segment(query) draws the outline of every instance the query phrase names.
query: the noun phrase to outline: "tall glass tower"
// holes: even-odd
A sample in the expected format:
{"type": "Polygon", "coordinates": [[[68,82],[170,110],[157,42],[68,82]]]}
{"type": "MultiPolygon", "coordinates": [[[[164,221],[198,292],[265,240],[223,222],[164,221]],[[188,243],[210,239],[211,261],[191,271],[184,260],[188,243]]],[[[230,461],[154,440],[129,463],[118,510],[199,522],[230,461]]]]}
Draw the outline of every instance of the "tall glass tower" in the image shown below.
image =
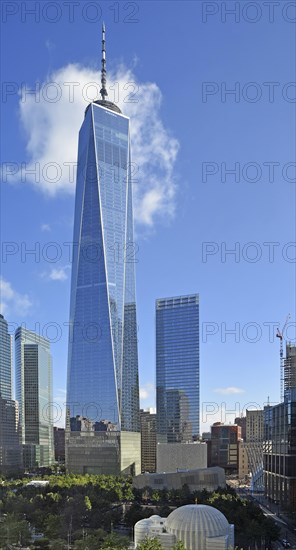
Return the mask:
{"type": "Polygon", "coordinates": [[[12,398],[12,352],[11,337],[8,331],[8,324],[3,315],[0,314],[0,396],[4,399],[8,400],[12,398]]]}
{"type": "Polygon", "coordinates": [[[157,416],[157,430],[159,442],[168,443],[185,443],[196,439],[199,434],[199,409],[200,405],[199,390],[199,294],[160,299],[156,300],[156,394],[157,416]]]}
{"type": "Polygon", "coordinates": [[[54,463],[53,438],[52,395],[52,363],[49,340],[20,326],[15,333],[15,363],[16,385],[16,397],[19,405],[20,419],[21,440],[23,447],[24,468],[46,467],[54,463]]]}
{"type": "Polygon", "coordinates": [[[66,459],[69,470],[79,472],[116,473],[125,469],[123,457],[125,453],[124,441],[129,440],[128,447],[138,453],[136,449],[140,435],[137,336],[135,290],[131,161],[129,119],[123,115],[118,107],[106,99],[105,30],[103,26],[102,56],[101,99],[93,102],[87,108],[79,136],[77,177],[75,207],[68,358],[66,459]],[[114,455],[112,460],[108,453],[111,448],[114,455]]]}
{"type": "Polygon", "coordinates": [[[22,465],[22,455],[20,443],[19,418],[18,404],[12,398],[12,338],[8,331],[8,324],[3,315],[0,314],[0,473],[7,475],[19,472],[22,465]]]}

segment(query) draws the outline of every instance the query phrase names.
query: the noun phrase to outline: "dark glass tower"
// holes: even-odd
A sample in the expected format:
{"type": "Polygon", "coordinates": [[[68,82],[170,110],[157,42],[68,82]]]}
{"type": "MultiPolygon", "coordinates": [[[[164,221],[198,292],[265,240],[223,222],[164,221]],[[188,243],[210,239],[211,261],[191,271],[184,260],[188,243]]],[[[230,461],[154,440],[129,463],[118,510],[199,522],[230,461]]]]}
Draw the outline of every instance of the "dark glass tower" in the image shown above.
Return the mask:
{"type": "Polygon", "coordinates": [[[193,295],[160,299],[156,301],[156,394],[157,416],[157,429],[159,442],[176,443],[190,442],[199,435],[199,409],[200,405],[199,398],[199,295],[193,295]]]}
{"type": "MultiPolygon", "coordinates": [[[[105,30],[103,26],[101,99],[90,104],[87,108],[79,136],[77,177],[75,207],[73,256],[71,291],[67,394],[68,467],[73,470],[105,472],[106,468],[93,457],[90,464],[86,461],[87,447],[94,445],[93,437],[97,436],[95,445],[102,449],[102,440],[107,438],[115,440],[123,432],[140,433],[138,365],[135,290],[133,226],[129,120],[116,105],[106,100],[105,30]],[[86,448],[80,464],[70,462],[75,453],[74,439],[69,438],[70,432],[74,435],[85,431],[89,432],[89,438],[84,438],[86,448]]],[[[119,441],[118,456],[123,455],[123,446],[119,441]]]]}

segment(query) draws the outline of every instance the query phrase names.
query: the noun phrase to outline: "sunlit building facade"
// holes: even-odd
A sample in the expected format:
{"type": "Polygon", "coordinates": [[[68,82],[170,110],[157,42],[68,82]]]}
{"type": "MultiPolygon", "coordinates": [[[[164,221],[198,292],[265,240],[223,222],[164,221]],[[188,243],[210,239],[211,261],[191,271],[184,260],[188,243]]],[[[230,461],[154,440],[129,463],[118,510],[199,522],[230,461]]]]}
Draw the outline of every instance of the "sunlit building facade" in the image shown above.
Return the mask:
{"type": "Polygon", "coordinates": [[[79,136],[77,177],[75,207],[68,357],[66,453],[67,466],[69,471],[101,473],[118,473],[126,469],[130,449],[134,453],[135,461],[131,459],[131,471],[140,467],[140,428],[137,335],[134,264],[136,260],[136,249],[133,238],[133,218],[129,119],[123,115],[117,106],[106,100],[104,30],[103,31],[102,100],[93,101],[87,108],[79,136]],[[114,466],[110,472],[111,462],[114,466]]]}
{"type": "Polygon", "coordinates": [[[140,410],[141,432],[141,472],[156,472],[156,414],[148,411],[140,410]]]}
{"type": "Polygon", "coordinates": [[[189,442],[197,438],[199,434],[199,410],[200,406],[199,387],[199,294],[185,296],[159,299],[156,302],[156,387],[157,425],[158,441],[165,443],[184,443],[189,442]]]}

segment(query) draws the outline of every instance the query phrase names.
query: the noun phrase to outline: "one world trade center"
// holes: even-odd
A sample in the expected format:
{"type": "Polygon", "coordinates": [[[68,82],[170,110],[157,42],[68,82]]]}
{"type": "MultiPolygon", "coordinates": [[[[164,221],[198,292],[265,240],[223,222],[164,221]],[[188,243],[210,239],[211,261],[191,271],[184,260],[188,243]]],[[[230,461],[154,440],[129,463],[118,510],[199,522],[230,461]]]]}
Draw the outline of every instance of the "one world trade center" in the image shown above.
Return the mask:
{"type": "Polygon", "coordinates": [[[124,473],[139,474],[140,460],[139,393],[135,283],[135,245],[133,239],[133,218],[129,119],[123,115],[118,107],[107,99],[106,80],[105,29],[103,25],[102,42],[101,99],[94,101],[88,105],[79,135],[72,266],[68,355],[66,437],[66,465],[69,472],[115,474],[124,473]]]}

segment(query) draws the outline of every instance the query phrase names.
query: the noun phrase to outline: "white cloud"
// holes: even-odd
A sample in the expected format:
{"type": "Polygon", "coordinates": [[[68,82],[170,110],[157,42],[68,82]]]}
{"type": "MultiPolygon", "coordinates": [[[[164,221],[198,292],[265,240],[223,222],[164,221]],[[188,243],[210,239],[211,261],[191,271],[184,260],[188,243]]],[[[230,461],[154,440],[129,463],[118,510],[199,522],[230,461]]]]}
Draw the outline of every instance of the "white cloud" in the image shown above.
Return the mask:
{"type": "Polygon", "coordinates": [[[66,267],[56,268],[52,268],[49,272],[45,272],[41,273],[41,277],[46,280],[59,281],[64,281],[68,279],[68,277],[67,270],[70,269],[70,266],[64,266],[66,267]]]}
{"type": "MultiPolygon", "coordinates": [[[[20,99],[20,117],[27,136],[26,148],[29,159],[27,170],[37,170],[37,175],[23,174],[24,178],[46,193],[53,196],[60,191],[73,193],[75,186],[75,175],[72,170],[77,160],[78,131],[82,123],[85,109],[89,102],[99,96],[98,71],[75,64],[70,64],[52,73],[42,85],[35,98],[31,93],[20,99]]],[[[160,118],[161,92],[155,83],[139,83],[131,69],[120,66],[114,74],[108,74],[109,100],[114,101],[131,120],[132,160],[135,165],[134,178],[134,209],[136,221],[147,226],[152,226],[158,216],[167,218],[174,215],[176,187],[174,172],[175,163],[179,147],[178,141],[170,135],[160,118]]]]}
{"type": "Polygon", "coordinates": [[[155,401],[155,388],[154,384],[150,383],[147,383],[140,387],[140,400],[147,401],[148,399],[152,402],[154,403],[155,401]]]}
{"type": "Polygon", "coordinates": [[[218,388],[213,390],[214,392],[219,393],[225,395],[230,395],[244,393],[245,391],[244,389],[236,387],[226,387],[224,388],[218,388]]]}
{"type": "Polygon", "coordinates": [[[51,230],[51,228],[49,224],[48,224],[45,223],[41,225],[41,231],[48,232],[52,231],[51,230]]]}
{"type": "Polygon", "coordinates": [[[67,272],[66,274],[65,268],[62,268],[58,269],[52,269],[49,275],[49,277],[51,280],[55,280],[62,281],[66,280],[68,277],[67,272]]]}
{"type": "Polygon", "coordinates": [[[28,295],[29,294],[21,294],[15,290],[12,286],[10,282],[1,277],[0,280],[0,311],[5,315],[9,315],[14,314],[19,316],[24,317],[28,314],[33,304],[28,295]]]}

